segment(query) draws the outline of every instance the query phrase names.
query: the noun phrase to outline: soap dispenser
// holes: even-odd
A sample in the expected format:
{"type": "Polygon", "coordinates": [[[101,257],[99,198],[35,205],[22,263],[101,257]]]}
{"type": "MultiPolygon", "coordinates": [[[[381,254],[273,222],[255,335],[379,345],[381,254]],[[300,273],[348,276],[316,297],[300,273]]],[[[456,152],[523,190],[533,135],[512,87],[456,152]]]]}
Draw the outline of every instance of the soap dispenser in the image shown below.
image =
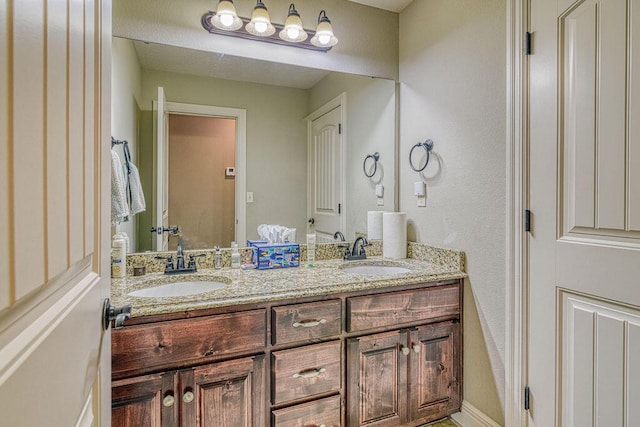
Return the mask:
{"type": "Polygon", "coordinates": [[[241,261],[240,254],[238,248],[238,246],[236,242],[232,242],[231,264],[231,268],[237,269],[241,267],[241,261]]]}
{"type": "Polygon", "coordinates": [[[214,265],[216,270],[218,270],[222,268],[222,263],[221,250],[219,246],[215,246],[215,254],[214,265]]]}

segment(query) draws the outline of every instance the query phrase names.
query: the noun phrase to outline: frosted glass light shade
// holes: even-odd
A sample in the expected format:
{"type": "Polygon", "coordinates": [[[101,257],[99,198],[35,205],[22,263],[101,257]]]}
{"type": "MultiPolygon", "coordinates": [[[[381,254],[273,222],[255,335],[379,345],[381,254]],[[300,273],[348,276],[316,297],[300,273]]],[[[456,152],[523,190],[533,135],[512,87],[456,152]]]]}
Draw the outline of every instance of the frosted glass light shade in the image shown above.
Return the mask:
{"type": "Polygon", "coordinates": [[[257,3],[252,14],[250,22],[245,27],[246,31],[254,35],[264,37],[273,35],[276,30],[272,24],[266,7],[261,0],[257,0],[257,3]]]}
{"type": "Polygon", "coordinates": [[[283,40],[291,42],[300,42],[306,40],[308,36],[303,27],[302,21],[299,14],[295,8],[294,4],[291,4],[289,10],[287,18],[285,22],[283,30],[280,31],[279,36],[283,40]]]}
{"type": "Polygon", "coordinates": [[[334,35],[332,26],[330,21],[326,15],[324,10],[320,12],[318,19],[318,25],[314,36],[310,41],[314,46],[323,47],[330,47],[334,46],[338,43],[338,39],[334,35]]]}
{"type": "Polygon", "coordinates": [[[229,31],[235,31],[242,27],[243,21],[238,16],[232,0],[220,0],[217,7],[216,14],[211,19],[211,24],[217,28],[229,31]]]}

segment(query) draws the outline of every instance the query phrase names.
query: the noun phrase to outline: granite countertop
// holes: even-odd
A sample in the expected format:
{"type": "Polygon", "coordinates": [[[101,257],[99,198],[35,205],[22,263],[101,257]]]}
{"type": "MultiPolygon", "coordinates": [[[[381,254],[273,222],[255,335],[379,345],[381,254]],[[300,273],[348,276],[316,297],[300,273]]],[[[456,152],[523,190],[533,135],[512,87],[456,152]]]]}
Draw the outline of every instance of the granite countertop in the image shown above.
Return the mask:
{"type": "Polygon", "coordinates": [[[466,277],[463,264],[443,262],[439,259],[425,260],[410,258],[399,260],[390,260],[379,257],[373,257],[363,261],[344,261],[340,259],[334,259],[315,262],[312,268],[305,261],[297,268],[288,268],[269,270],[245,270],[226,268],[220,270],[210,269],[202,269],[195,273],[175,275],[165,275],[161,273],[151,273],[143,276],[112,279],[111,298],[113,305],[133,304],[132,317],[188,311],[218,307],[257,303],[284,299],[319,296],[338,293],[456,279],[466,277]],[[221,289],[189,296],[154,298],[156,297],[134,297],[127,294],[133,291],[167,283],[194,280],[209,280],[218,281],[228,284],[221,289]],[[340,266],[373,263],[377,264],[406,267],[410,272],[388,276],[367,276],[345,272],[340,266]]]}

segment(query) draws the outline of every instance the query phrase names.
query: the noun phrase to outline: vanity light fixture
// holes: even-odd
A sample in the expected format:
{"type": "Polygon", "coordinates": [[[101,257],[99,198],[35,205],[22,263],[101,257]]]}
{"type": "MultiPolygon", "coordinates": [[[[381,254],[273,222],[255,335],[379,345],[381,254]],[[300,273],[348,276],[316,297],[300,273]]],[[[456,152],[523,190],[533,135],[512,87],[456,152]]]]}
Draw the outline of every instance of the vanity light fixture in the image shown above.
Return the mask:
{"type": "Polygon", "coordinates": [[[211,23],[217,28],[229,31],[234,31],[240,29],[243,25],[243,21],[238,16],[232,0],[220,0],[215,14],[211,19],[211,23]]]}
{"type": "Polygon", "coordinates": [[[268,11],[262,0],[257,0],[257,3],[253,11],[250,22],[246,24],[246,31],[256,36],[263,37],[270,36],[274,34],[276,30],[272,23],[271,23],[268,11]]]}
{"type": "Polygon", "coordinates": [[[284,40],[290,42],[300,42],[306,40],[308,36],[303,27],[302,21],[299,14],[295,8],[295,5],[292,3],[289,8],[288,15],[285,21],[284,27],[279,33],[279,37],[284,40]]]}
{"type": "Polygon", "coordinates": [[[332,26],[324,9],[320,12],[316,31],[304,29],[301,18],[293,3],[289,5],[289,10],[284,25],[272,23],[266,6],[262,0],[257,0],[250,19],[238,16],[232,0],[219,0],[216,12],[211,11],[204,14],[201,19],[201,24],[209,33],[242,38],[319,51],[326,52],[339,42],[334,34],[332,26]]]}
{"type": "Polygon", "coordinates": [[[310,41],[314,46],[325,47],[330,47],[334,46],[338,43],[338,39],[335,37],[331,23],[326,14],[325,10],[322,10],[318,17],[318,23],[317,28],[315,34],[310,41]]]}

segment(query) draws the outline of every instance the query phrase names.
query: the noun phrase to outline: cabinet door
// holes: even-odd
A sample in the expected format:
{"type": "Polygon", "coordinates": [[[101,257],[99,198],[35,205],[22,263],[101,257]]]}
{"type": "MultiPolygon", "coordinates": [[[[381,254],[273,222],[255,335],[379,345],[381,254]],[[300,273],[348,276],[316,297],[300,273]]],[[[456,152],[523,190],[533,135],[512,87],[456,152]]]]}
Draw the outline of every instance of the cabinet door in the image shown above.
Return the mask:
{"type": "Polygon", "coordinates": [[[178,403],[175,397],[174,386],[175,372],[164,373],[149,375],[114,381],[112,385],[112,427],[168,427],[177,426],[177,411],[178,403]]]}
{"type": "Polygon", "coordinates": [[[364,337],[349,339],[347,353],[347,417],[349,426],[373,426],[377,427],[402,425],[407,418],[406,396],[407,376],[407,332],[401,331],[394,331],[364,337]]]}
{"type": "Polygon", "coordinates": [[[460,378],[461,355],[459,349],[460,333],[460,324],[448,323],[422,326],[409,333],[409,344],[411,348],[411,354],[409,358],[409,374],[408,378],[409,404],[411,420],[430,418],[432,419],[439,418],[456,411],[460,406],[460,378]]]}
{"type": "Polygon", "coordinates": [[[180,371],[179,378],[181,394],[180,398],[182,406],[181,418],[183,426],[222,427],[261,427],[266,425],[265,412],[266,403],[265,398],[265,384],[264,355],[257,356],[201,366],[191,369],[180,371]]]}

